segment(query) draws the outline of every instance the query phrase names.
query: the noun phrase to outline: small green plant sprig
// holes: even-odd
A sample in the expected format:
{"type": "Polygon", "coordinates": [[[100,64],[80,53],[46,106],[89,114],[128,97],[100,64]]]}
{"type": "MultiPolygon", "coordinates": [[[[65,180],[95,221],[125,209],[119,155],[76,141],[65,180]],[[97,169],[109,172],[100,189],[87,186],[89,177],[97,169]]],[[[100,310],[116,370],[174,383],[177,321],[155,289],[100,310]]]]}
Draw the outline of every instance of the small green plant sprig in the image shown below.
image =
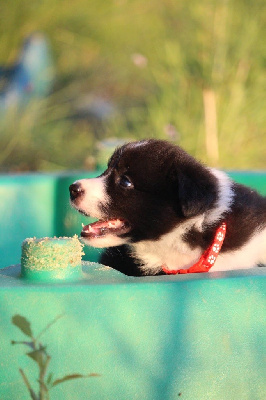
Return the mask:
{"type": "Polygon", "coordinates": [[[54,387],[66,381],[80,378],[97,377],[101,375],[95,373],[85,374],[80,374],[76,373],[67,375],[61,378],[54,379],[53,372],[48,373],[48,369],[51,358],[51,356],[47,351],[47,346],[42,344],[40,341],[41,336],[55,323],[63,316],[61,315],[58,316],[43,328],[43,330],[36,336],[33,334],[30,323],[26,318],[18,314],[17,314],[12,317],[12,322],[16,327],[20,329],[23,334],[24,334],[31,339],[28,341],[11,341],[12,345],[20,344],[24,345],[31,350],[25,354],[29,357],[38,365],[39,372],[37,380],[39,387],[38,394],[33,388],[23,369],[20,368],[19,371],[32,400],[49,400],[49,391],[54,387]]]}

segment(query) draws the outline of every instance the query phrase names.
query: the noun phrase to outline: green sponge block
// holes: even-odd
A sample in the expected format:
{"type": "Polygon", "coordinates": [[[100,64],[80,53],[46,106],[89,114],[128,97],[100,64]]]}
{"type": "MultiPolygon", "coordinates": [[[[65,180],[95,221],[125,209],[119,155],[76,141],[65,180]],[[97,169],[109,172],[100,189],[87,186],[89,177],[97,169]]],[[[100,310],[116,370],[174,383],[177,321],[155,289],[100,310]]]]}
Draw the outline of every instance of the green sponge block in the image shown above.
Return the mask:
{"type": "Polygon", "coordinates": [[[81,261],[83,253],[83,246],[76,235],[74,237],[44,238],[28,238],[23,241],[22,245],[21,268],[21,276],[27,278],[42,281],[42,280],[69,279],[78,278],[81,274],[81,261]]]}

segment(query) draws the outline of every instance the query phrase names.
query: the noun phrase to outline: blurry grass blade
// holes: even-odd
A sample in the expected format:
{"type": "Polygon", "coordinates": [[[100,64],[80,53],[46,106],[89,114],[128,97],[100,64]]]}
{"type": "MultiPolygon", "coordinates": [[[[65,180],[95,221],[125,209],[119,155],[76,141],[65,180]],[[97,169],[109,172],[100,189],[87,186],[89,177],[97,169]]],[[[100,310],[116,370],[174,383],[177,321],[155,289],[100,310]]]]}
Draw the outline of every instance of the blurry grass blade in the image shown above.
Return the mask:
{"type": "Polygon", "coordinates": [[[52,385],[53,387],[66,381],[72,380],[75,379],[84,378],[95,377],[99,377],[100,375],[95,373],[91,373],[86,375],[80,374],[76,374],[66,375],[65,377],[58,379],[55,380],[52,385]]]}

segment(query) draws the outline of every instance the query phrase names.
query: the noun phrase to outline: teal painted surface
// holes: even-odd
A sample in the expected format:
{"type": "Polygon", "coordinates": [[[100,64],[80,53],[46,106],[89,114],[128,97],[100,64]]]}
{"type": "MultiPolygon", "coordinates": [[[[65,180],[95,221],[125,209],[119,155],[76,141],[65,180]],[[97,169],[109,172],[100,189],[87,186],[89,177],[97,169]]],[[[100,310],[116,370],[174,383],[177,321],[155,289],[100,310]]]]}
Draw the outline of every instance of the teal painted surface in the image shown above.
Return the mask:
{"type": "MultiPolygon", "coordinates": [[[[95,176],[98,172],[92,173],[83,173],[60,175],[30,174],[20,175],[0,175],[0,219],[1,223],[0,236],[0,268],[15,264],[20,263],[21,249],[21,244],[26,237],[33,237],[73,236],[81,231],[81,223],[88,223],[88,218],[83,217],[70,207],[68,186],[76,179],[95,176]]],[[[96,261],[99,253],[96,249],[90,252],[90,259],[96,261]]],[[[88,248],[86,250],[88,259],[88,248]]]]}
{"type": "Polygon", "coordinates": [[[231,177],[231,178],[240,183],[251,187],[257,190],[264,195],[266,195],[266,172],[260,171],[262,172],[257,172],[247,171],[245,172],[228,172],[231,177]]]}
{"type": "Polygon", "coordinates": [[[100,265],[84,265],[84,279],[74,284],[37,285],[24,283],[17,277],[19,270],[14,268],[1,271],[0,290],[1,328],[0,399],[30,399],[18,370],[22,368],[36,389],[37,367],[33,360],[26,356],[23,347],[11,345],[10,340],[25,340],[25,336],[11,322],[12,315],[21,314],[29,320],[34,331],[38,332],[58,315],[64,315],[44,333],[42,340],[51,355],[49,370],[58,378],[70,373],[98,373],[99,377],[69,381],[51,390],[50,398],[56,400],[106,399],[111,400],[135,399],[140,400],[171,400],[179,398],[194,400],[246,400],[251,399],[264,400],[266,393],[265,339],[266,335],[265,273],[260,268],[254,275],[250,273],[203,274],[194,276],[129,278],[115,271],[103,269],[100,265]]]}
{"type": "Polygon", "coordinates": [[[25,237],[32,236],[40,237],[44,231],[48,237],[54,232],[55,206],[54,191],[55,181],[45,176],[39,176],[37,180],[35,175],[25,175],[23,176],[10,176],[0,177],[0,219],[1,223],[0,236],[0,266],[6,266],[18,261],[20,257],[20,245],[25,237]]]}
{"type": "MultiPolygon", "coordinates": [[[[61,236],[77,234],[87,220],[69,207],[68,187],[75,179],[85,177],[89,174],[78,173],[66,175],[40,175],[0,176],[1,254],[0,291],[0,400],[31,399],[18,369],[23,369],[35,391],[38,387],[38,370],[36,362],[24,353],[30,350],[23,345],[12,345],[10,341],[26,341],[30,339],[10,321],[18,314],[27,318],[35,335],[43,331],[41,340],[51,357],[49,369],[54,379],[75,373],[100,375],[93,377],[67,381],[50,390],[50,400],[139,400],[171,400],[175,399],[204,400],[264,400],[266,396],[266,273],[264,267],[244,272],[213,273],[182,276],[133,278],[95,264],[84,263],[83,268],[83,277],[74,282],[36,283],[20,279],[20,266],[2,268],[19,262],[22,241],[27,237],[61,236]],[[53,325],[49,325],[57,316],[61,316],[53,325]]],[[[250,185],[266,194],[266,173],[231,173],[236,180],[250,185]]],[[[93,260],[97,258],[98,252],[87,248],[87,258],[93,260]]]]}

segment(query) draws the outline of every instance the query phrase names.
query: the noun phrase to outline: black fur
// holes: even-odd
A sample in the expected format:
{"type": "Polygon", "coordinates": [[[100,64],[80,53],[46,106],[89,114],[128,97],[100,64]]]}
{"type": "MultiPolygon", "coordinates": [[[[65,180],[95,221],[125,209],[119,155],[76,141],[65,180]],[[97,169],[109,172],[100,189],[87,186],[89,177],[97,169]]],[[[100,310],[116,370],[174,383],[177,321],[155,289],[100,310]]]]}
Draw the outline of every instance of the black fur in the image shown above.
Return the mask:
{"type": "Polygon", "coordinates": [[[99,260],[101,264],[106,265],[123,273],[129,276],[142,276],[143,273],[137,260],[133,258],[127,245],[123,245],[118,247],[113,247],[104,251],[101,255],[100,260],[99,260]]]}
{"type": "MultiPolygon", "coordinates": [[[[245,244],[255,233],[266,227],[266,199],[258,194],[257,192],[243,185],[233,183],[234,199],[229,213],[224,213],[224,219],[227,224],[227,231],[221,252],[235,251],[245,244]]],[[[190,244],[191,248],[199,246],[206,249],[212,241],[216,230],[220,223],[210,226],[206,226],[204,232],[200,232],[194,228],[188,231],[186,235],[183,237],[186,242],[190,244]]]]}
{"type": "MultiPolygon", "coordinates": [[[[123,219],[129,222],[131,228],[129,232],[119,235],[125,238],[128,245],[108,248],[102,255],[100,262],[117,269],[125,274],[138,276],[143,274],[139,263],[131,254],[130,245],[142,241],[157,241],[164,235],[171,232],[184,222],[191,221],[196,217],[206,215],[217,209],[219,200],[219,183],[217,175],[177,146],[165,141],[151,139],[145,141],[126,144],[115,151],[109,162],[107,170],[102,175],[105,179],[105,189],[111,201],[107,205],[101,204],[103,219],[123,219]]],[[[191,249],[200,248],[204,251],[209,247],[213,240],[215,233],[221,222],[225,220],[227,224],[227,232],[222,249],[223,253],[237,250],[250,240],[254,234],[266,228],[266,198],[261,196],[257,192],[237,183],[232,183],[230,187],[234,195],[229,211],[226,207],[224,213],[205,224],[200,229],[194,224],[181,238],[191,249]]],[[[79,200],[75,197],[73,201],[79,210],[79,200]]],[[[72,190],[72,196],[77,194],[72,190]]]]}
{"type": "Polygon", "coordinates": [[[224,252],[238,249],[251,238],[253,234],[265,228],[266,224],[266,199],[250,188],[240,184],[234,183],[233,187],[234,193],[234,201],[231,207],[231,211],[225,217],[227,224],[227,232],[222,251],[224,252]]]}
{"type": "Polygon", "coordinates": [[[110,160],[108,168],[104,174],[107,178],[107,193],[112,200],[107,210],[103,210],[108,218],[125,218],[132,227],[130,234],[131,242],[137,242],[141,240],[157,240],[164,234],[169,232],[180,223],[205,211],[215,204],[218,195],[216,178],[210,172],[194,159],[181,149],[166,141],[150,140],[148,145],[134,147],[130,143],[117,150],[110,160]],[[134,189],[126,189],[119,187],[118,180],[125,174],[133,183],[134,189]]]}
{"type": "MultiPolygon", "coordinates": [[[[105,212],[108,217],[126,218],[132,226],[130,237],[132,243],[142,240],[157,240],[164,234],[169,232],[179,224],[190,218],[201,214],[214,207],[218,198],[217,179],[208,169],[185,152],[180,148],[165,141],[149,140],[149,145],[140,145],[136,147],[130,144],[125,145],[117,150],[110,160],[108,168],[105,174],[108,178],[107,183],[107,193],[112,199],[112,203],[105,212]],[[131,179],[134,185],[134,190],[119,188],[117,181],[123,174],[131,179]]],[[[227,222],[227,233],[222,250],[224,252],[235,250],[241,247],[251,236],[255,231],[266,226],[266,199],[250,188],[235,183],[233,187],[235,197],[230,213],[223,215],[227,222]]],[[[124,273],[137,276],[142,274],[137,261],[132,258],[129,248],[125,245],[107,250],[102,256],[100,261],[104,264],[114,267],[124,273]]],[[[183,236],[183,240],[193,248],[200,247],[204,250],[209,246],[221,221],[221,219],[214,224],[206,226],[202,233],[194,227],[183,236]]]]}

